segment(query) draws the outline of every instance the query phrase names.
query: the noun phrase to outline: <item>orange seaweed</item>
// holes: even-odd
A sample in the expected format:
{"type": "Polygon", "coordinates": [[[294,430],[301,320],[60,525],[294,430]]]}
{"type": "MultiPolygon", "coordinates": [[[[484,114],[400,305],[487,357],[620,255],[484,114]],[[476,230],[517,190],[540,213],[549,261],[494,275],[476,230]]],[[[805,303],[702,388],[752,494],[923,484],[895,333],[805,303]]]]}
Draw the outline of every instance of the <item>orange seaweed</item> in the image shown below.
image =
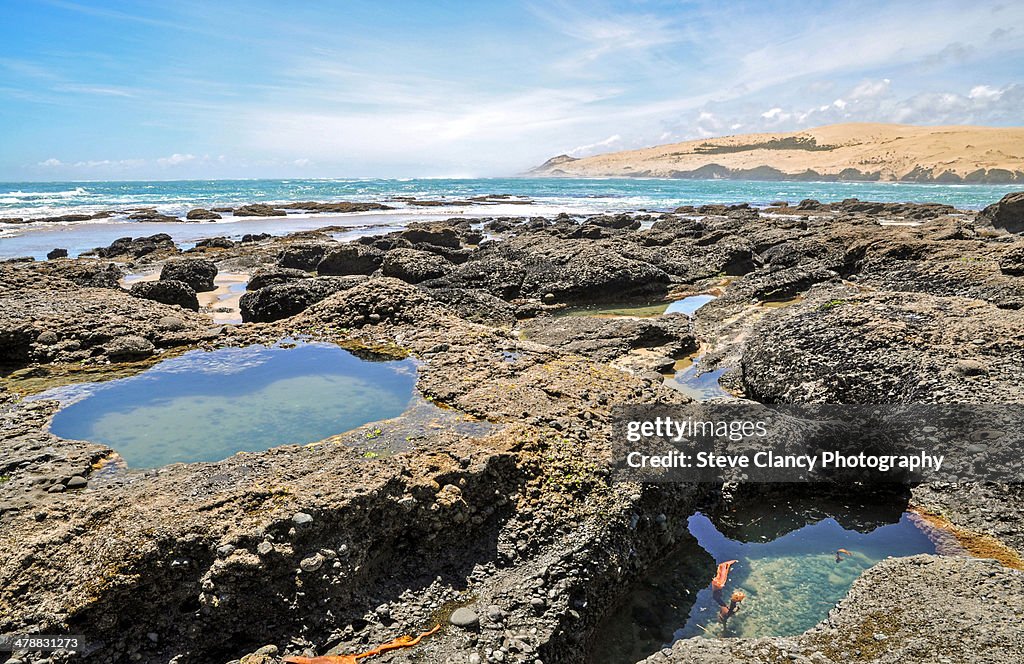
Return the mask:
{"type": "Polygon", "coordinates": [[[353,655],[330,655],[313,657],[291,656],[285,657],[282,661],[286,664],[358,664],[358,660],[381,654],[387,651],[415,646],[425,637],[433,634],[440,630],[440,623],[433,628],[414,637],[407,635],[400,636],[390,642],[381,645],[368,651],[353,655]]]}

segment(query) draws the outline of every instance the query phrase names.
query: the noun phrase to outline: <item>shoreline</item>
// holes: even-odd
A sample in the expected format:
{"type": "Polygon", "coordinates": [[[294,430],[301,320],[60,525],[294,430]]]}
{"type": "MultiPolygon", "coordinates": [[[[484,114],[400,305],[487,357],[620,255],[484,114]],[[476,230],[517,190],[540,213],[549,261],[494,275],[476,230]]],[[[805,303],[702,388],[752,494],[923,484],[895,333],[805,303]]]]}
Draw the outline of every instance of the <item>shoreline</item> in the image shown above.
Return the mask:
{"type": "MultiPolygon", "coordinates": [[[[345,653],[441,622],[429,644],[432,661],[462,661],[502,647],[508,629],[542,661],[581,664],[604,618],[688,541],[687,518],[699,510],[730,540],[773,540],[822,519],[830,491],[821,485],[617,485],[609,475],[616,404],[688,403],[659,370],[700,351],[699,368],[723,389],[757,402],[868,403],[898,401],[910,385],[915,403],[1016,403],[1024,322],[1021,238],[988,225],[1016,214],[1011,199],[972,219],[944,206],[884,204],[809,204],[780,215],[749,207],[691,206],[686,213],[523,216],[485,222],[458,217],[378,230],[353,243],[316,231],[181,248],[167,238],[114,243],[97,258],[0,263],[6,371],[0,401],[12,426],[0,499],[2,588],[31,579],[31,592],[1,593],[4,629],[73,623],[105,645],[108,660],[259,661],[257,652],[319,652],[327,639],[345,653]],[[267,346],[287,337],[409,357],[417,362],[416,394],[453,413],[486,420],[496,427],[483,433],[446,426],[419,426],[396,453],[379,447],[407,415],[306,446],[282,444],[212,462],[178,463],[126,476],[96,468],[117,447],[56,437],[48,426],[58,406],[50,400],[23,401],[16,395],[57,384],[119,376],[188,350],[267,346]],[[193,278],[220,287],[202,295],[210,303],[251,275],[239,304],[244,323],[225,324],[149,289],[123,290],[125,272],[153,276],[177,262],[173,291],[188,294],[193,278]],[[678,295],[713,292],[717,297],[691,309],[645,317],[561,316],[571,309],[601,303],[625,310],[678,295]],[[803,506],[763,511],[772,498],[786,504],[803,497],[803,506]],[[917,225],[882,226],[898,211],[917,225]],[[222,634],[246,634],[224,652],[222,634]]],[[[818,625],[798,636],[727,640],[740,656],[765,646],[812,654],[824,629],[831,644],[858,638],[859,616],[902,607],[906,583],[929,594],[915,601],[915,634],[955,655],[978,643],[933,619],[953,603],[1008,623],[1019,603],[1020,574],[989,560],[924,554],[886,559],[860,574],[831,621],[823,604],[818,625]],[[963,591],[980,583],[994,604],[963,591]]],[[[984,536],[982,554],[1024,547],[1019,524],[1024,495],[984,484],[974,491],[931,483],[871,496],[871,505],[853,506],[842,486],[834,493],[837,523],[862,533],[896,521],[911,504],[942,516],[954,527],[984,536]]],[[[649,661],[711,661],[723,640],[682,640],[649,661]]],[[[888,647],[910,648],[907,634],[881,626],[888,647]]],[[[703,588],[717,562],[688,566],[703,588]]],[[[738,622],[769,600],[752,592],[738,622]]],[[[745,584],[741,563],[734,584],[745,584]]]]}

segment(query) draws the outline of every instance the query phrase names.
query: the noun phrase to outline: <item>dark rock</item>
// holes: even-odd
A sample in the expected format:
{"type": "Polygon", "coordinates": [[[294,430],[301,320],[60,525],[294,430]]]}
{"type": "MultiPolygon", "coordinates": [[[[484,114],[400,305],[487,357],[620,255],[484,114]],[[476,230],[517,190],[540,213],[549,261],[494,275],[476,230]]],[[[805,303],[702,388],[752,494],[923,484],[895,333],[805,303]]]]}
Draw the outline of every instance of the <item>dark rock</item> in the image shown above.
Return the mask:
{"type": "Polygon", "coordinates": [[[975,299],[904,292],[862,292],[849,287],[818,286],[805,301],[786,308],[756,324],[742,353],[742,373],[747,397],[767,403],[968,403],[1011,403],[1019,399],[1019,372],[1024,360],[1024,312],[1005,310],[975,299]]]}
{"type": "Polygon", "coordinates": [[[64,258],[68,257],[68,250],[63,248],[56,248],[47,253],[47,259],[52,260],[60,258],[64,258]]]}
{"type": "Polygon", "coordinates": [[[178,222],[179,218],[158,212],[155,208],[145,208],[136,211],[129,215],[129,219],[134,221],[149,222],[178,222]]]}
{"type": "Polygon", "coordinates": [[[318,244],[294,244],[286,247],[278,254],[277,262],[280,267],[298,269],[308,271],[314,271],[327,252],[337,245],[320,243],[318,244]]]}
{"type": "Polygon", "coordinates": [[[85,488],[87,485],[87,480],[81,476],[77,475],[72,477],[68,480],[66,484],[66,488],[72,490],[85,488]]]}
{"type": "Polygon", "coordinates": [[[430,297],[442,303],[452,310],[460,317],[468,321],[498,327],[514,327],[517,318],[515,307],[507,302],[488,293],[474,290],[447,288],[426,290],[430,297]]]}
{"type": "Polygon", "coordinates": [[[325,253],[324,257],[316,266],[317,273],[321,275],[333,275],[337,276],[362,274],[367,275],[372,273],[379,269],[383,260],[383,253],[376,249],[357,243],[351,243],[342,245],[325,253]]]}
{"type": "Polygon", "coordinates": [[[195,246],[197,249],[204,248],[208,248],[229,249],[235,247],[235,242],[226,237],[219,237],[207,238],[197,241],[195,246]]]}
{"type": "Polygon", "coordinates": [[[138,282],[132,285],[129,292],[134,296],[166,304],[180,306],[187,309],[198,311],[199,303],[195,290],[183,281],[162,279],[158,281],[146,281],[138,282]]]}
{"type": "Polygon", "coordinates": [[[469,260],[444,277],[428,280],[422,284],[432,288],[482,288],[501,299],[510,300],[519,297],[541,298],[549,294],[551,302],[590,302],[626,299],[630,297],[664,293],[670,280],[669,275],[659,267],[619,251],[624,247],[616,242],[561,238],[541,233],[520,236],[475,252],[469,260]]]}
{"type": "Polygon", "coordinates": [[[425,290],[393,278],[363,278],[355,287],[339,292],[310,308],[303,319],[306,324],[327,325],[338,328],[360,328],[368,324],[399,323],[420,323],[439,315],[438,302],[429,296],[425,290]]]}
{"type": "Polygon", "coordinates": [[[260,217],[279,216],[284,216],[287,214],[285,210],[275,208],[269,205],[263,204],[244,205],[235,209],[233,213],[235,217],[256,216],[260,217]]]}
{"type": "Polygon", "coordinates": [[[155,253],[178,253],[177,248],[168,234],[161,233],[155,235],[136,238],[126,237],[117,239],[106,248],[97,248],[94,253],[102,258],[107,258],[123,256],[139,257],[155,253]]]}
{"type": "Polygon", "coordinates": [[[268,239],[272,237],[272,235],[268,233],[261,233],[257,234],[244,234],[241,239],[240,242],[244,244],[258,242],[268,239]]]}
{"type": "Polygon", "coordinates": [[[435,253],[411,249],[394,249],[385,255],[381,266],[383,275],[401,279],[409,283],[418,283],[426,280],[440,277],[448,273],[453,267],[451,263],[443,257],[435,253]]]}
{"type": "Polygon", "coordinates": [[[413,245],[424,244],[457,249],[462,245],[458,234],[453,228],[438,226],[424,225],[411,227],[404,231],[397,232],[396,236],[409,242],[413,245]]]}
{"type": "Polygon", "coordinates": [[[277,267],[262,267],[253,272],[247,284],[246,289],[252,291],[274,284],[283,283],[300,279],[305,279],[310,278],[314,275],[300,269],[277,267]]]}
{"type": "Polygon", "coordinates": [[[279,205],[283,209],[297,209],[321,213],[343,213],[362,212],[380,210],[388,210],[393,208],[380,203],[370,202],[355,202],[341,202],[322,203],[318,202],[298,202],[279,205]]]}
{"type": "Polygon", "coordinates": [[[302,279],[269,285],[254,291],[245,292],[240,301],[240,306],[243,322],[271,322],[292,316],[335,293],[351,288],[365,280],[365,276],[350,276],[346,277],[319,277],[302,279]]]}
{"type": "Polygon", "coordinates": [[[187,258],[168,262],[163,267],[160,274],[160,280],[164,281],[169,280],[183,282],[197,292],[205,292],[217,289],[214,282],[218,271],[216,265],[208,260],[196,258],[187,258]]]}
{"type": "Polygon", "coordinates": [[[185,219],[192,220],[211,220],[222,219],[222,216],[216,212],[201,208],[196,208],[188,212],[185,219]]]}
{"type": "Polygon", "coordinates": [[[989,205],[978,214],[977,221],[984,224],[1016,234],[1024,233],[1024,192],[1014,192],[1004,196],[999,202],[989,205]]]}

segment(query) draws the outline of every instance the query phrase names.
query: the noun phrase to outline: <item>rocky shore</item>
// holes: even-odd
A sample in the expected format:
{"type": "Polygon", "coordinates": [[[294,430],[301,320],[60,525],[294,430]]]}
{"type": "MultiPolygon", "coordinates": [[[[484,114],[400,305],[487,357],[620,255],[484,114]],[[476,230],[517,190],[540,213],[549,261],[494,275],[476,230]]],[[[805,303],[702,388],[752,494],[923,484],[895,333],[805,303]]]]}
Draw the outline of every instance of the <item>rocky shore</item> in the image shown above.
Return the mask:
{"type": "Polygon", "coordinates": [[[422,199],[409,196],[395,197],[383,202],[361,202],[339,201],[330,202],[308,201],[265,203],[249,203],[230,206],[217,206],[209,208],[192,208],[180,214],[168,214],[152,207],[134,207],[33,217],[0,217],[1,224],[58,223],[82,222],[116,218],[137,222],[200,222],[236,218],[269,217],[284,217],[290,214],[349,214],[393,210],[398,205],[413,208],[425,208],[451,206],[466,207],[504,205],[531,205],[533,201],[525,197],[514,197],[508,194],[488,194],[466,198],[422,199]]]}
{"type": "MultiPolygon", "coordinates": [[[[625,403],[687,403],[663,378],[674,363],[700,351],[702,370],[724,369],[722,384],[737,396],[766,403],[1022,403],[1024,372],[1024,248],[1021,194],[1013,194],[978,215],[935,205],[795,202],[763,210],[741,205],[613,215],[448,219],[343,244],[320,232],[206,241],[185,252],[163,235],[121,239],[87,257],[0,263],[0,633],[71,633],[88,635],[89,647],[81,656],[18,654],[15,660],[271,664],[286,655],[348,654],[441,625],[415,648],[394,650],[370,661],[566,663],[604,662],[591,645],[598,625],[655,562],[694,542],[686,518],[699,508],[723,525],[742,501],[757,500],[762,487],[612,484],[609,475],[612,407],[625,403]],[[57,438],[46,426],[59,404],[21,399],[53,386],[132,375],[185,350],[266,344],[296,337],[331,342],[362,353],[419,360],[418,394],[483,426],[470,432],[451,421],[417,431],[406,448],[385,456],[365,454],[365,436],[352,431],[310,446],[289,445],[211,463],[177,464],[152,471],[111,471],[105,463],[114,451],[100,444],[57,438]],[[199,300],[223,273],[248,276],[236,326],[220,324],[199,300]],[[603,306],[640,307],[713,291],[717,299],[689,314],[611,317],[585,311],[603,306]],[[129,284],[126,275],[151,275],[129,284]]],[[[653,655],[645,662],[911,662],[1014,661],[1024,655],[1023,493],[1018,485],[918,485],[897,496],[879,495],[897,514],[912,507],[933,515],[977,557],[918,556],[884,561],[867,571],[821,624],[801,636],[756,639],[689,639],[653,655]]],[[[415,425],[404,415],[381,426],[404,432],[415,425]]],[[[813,498],[825,489],[800,484],[785,490],[813,498]]],[[[795,515],[778,533],[811,521],[795,515]]]]}

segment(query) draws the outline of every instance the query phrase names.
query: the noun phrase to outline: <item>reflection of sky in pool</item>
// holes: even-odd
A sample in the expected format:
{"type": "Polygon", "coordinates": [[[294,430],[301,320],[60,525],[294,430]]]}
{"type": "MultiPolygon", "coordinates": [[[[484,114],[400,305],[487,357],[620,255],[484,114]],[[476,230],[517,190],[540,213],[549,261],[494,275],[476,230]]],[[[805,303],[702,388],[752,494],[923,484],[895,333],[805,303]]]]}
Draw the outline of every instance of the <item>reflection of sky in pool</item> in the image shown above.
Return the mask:
{"type": "Polygon", "coordinates": [[[161,363],[137,376],[103,383],[91,383],[52,390],[35,398],[56,398],[68,404],[53,417],[52,433],[67,438],[88,440],[112,446],[133,468],[152,468],[176,462],[213,461],[224,459],[240,451],[257,451],[284,444],[313,442],[373,421],[401,415],[413,397],[416,374],[413,360],[380,362],[361,359],[347,351],[329,344],[300,344],[293,348],[273,347],[226,348],[209,352],[193,351],[161,363]]]}
{"type": "MultiPolygon", "coordinates": [[[[683,638],[759,637],[797,635],[818,624],[847,593],[858,575],[885,557],[935,553],[935,546],[904,512],[897,522],[879,526],[866,533],[845,528],[830,516],[769,540],[745,542],[728,538],[704,515],[698,512],[689,518],[688,527],[697,542],[683,547],[672,556],[656,563],[645,578],[632,586],[624,602],[613,611],[598,628],[590,659],[593,664],[634,663],[683,638]],[[718,618],[720,606],[714,599],[710,585],[718,563],[735,559],[722,594],[725,602],[735,590],[747,595],[724,628],[718,618]],[[839,563],[836,559],[836,551],[842,548],[851,552],[839,563]]],[[[769,510],[760,519],[773,519],[769,510]]]]}
{"type": "Polygon", "coordinates": [[[698,309],[708,303],[716,299],[715,295],[701,294],[683,298],[669,304],[664,314],[675,313],[684,313],[692,317],[698,309]]]}

